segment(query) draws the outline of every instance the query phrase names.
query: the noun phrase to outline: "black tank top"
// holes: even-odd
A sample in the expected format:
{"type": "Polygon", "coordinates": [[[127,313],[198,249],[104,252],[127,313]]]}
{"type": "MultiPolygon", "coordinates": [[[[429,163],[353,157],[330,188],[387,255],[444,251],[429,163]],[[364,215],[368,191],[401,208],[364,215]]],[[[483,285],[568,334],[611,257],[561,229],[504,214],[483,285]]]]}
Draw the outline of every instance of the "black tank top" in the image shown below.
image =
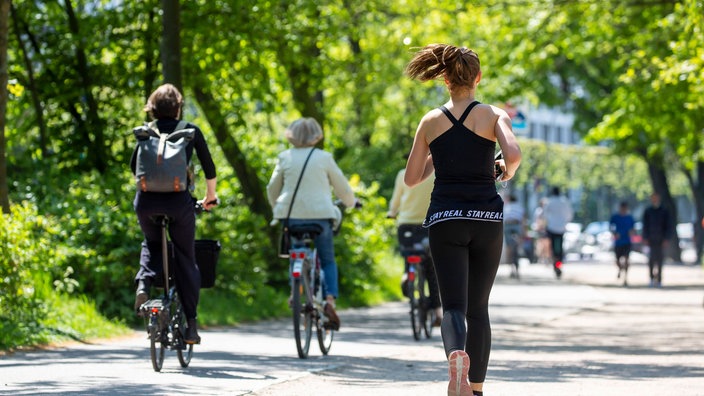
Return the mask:
{"type": "Polygon", "coordinates": [[[444,105],[440,108],[453,124],[451,128],[431,142],[429,147],[432,154],[435,171],[435,183],[428,212],[423,226],[428,227],[436,223],[447,220],[469,220],[495,222],[503,222],[503,201],[496,189],[494,174],[494,157],[497,143],[480,136],[463,125],[469,113],[480,102],[476,101],[469,105],[458,121],[444,105]]]}

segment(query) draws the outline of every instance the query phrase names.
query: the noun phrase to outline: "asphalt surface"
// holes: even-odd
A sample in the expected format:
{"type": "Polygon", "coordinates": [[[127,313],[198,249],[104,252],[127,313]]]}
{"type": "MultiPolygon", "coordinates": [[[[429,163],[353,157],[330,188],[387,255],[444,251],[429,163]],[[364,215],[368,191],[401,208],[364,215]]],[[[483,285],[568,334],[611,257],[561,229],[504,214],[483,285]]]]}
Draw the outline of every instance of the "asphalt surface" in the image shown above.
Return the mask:
{"type": "MultiPolygon", "coordinates": [[[[627,288],[617,276],[610,254],[603,254],[590,261],[567,261],[562,279],[556,280],[549,265],[523,264],[520,279],[509,278],[509,265],[501,267],[491,299],[493,338],[492,353],[484,395],[643,395],[704,396],[704,272],[700,266],[667,264],[664,269],[663,288],[649,288],[644,256],[634,255],[627,288]]],[[[406,303],[396,302],[370,308],[339,311],[343,325],[328,356],[322,356],[314,343],[309,360],[297,359],[288,319],[258,322],[232,328],[202,330],[203,344],[199,345],[189,368],[180,368],[174,353],[168,350],[162,373],[154,373],[149,362],[148,343],[142,331],[120,340],[100,340],[77,344],[69,344],[51,349],[0,356],[0,395],[122,395],[145,394],[170,395],[307,395],[311,394],[358,395],[441,395],[446,393],[447,367],[438,328],[429,339],[414,341],[411,336],[406,303]]]]}

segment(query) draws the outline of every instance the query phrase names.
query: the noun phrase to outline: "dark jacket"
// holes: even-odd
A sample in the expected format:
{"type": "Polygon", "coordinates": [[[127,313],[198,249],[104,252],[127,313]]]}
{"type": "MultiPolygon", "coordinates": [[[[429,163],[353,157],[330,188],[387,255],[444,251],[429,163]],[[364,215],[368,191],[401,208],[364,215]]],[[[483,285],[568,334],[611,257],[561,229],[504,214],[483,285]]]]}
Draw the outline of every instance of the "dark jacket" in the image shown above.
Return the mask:
{"type": "Polygon", "coordinates": [[[650,242],[661,242],[670,239],[670,229],[671,231],[670,217],[668,211],[662,206],[657,207],[651,206],[645,210],[643,217],[643,225],[642,236],[644,240],[648,240],[650,242]]]}

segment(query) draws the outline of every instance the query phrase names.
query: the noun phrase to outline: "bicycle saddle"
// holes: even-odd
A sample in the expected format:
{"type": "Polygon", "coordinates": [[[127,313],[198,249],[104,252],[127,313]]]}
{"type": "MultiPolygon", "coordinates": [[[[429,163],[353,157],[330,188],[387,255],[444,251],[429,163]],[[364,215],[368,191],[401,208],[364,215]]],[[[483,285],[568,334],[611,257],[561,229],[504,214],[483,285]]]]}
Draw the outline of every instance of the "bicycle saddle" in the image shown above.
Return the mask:
{"type": "Polygon", "coordinates": [[[323,228],[319,224],[311,223],[305,223],[303,224],[293,225],[289,227],[289,232],[291,236],[300,238],[307,234],[312,238],[319,235],[323,232],[323,228]]]}
{"type": "Polygon", "coordinates": [[[172,218],[165,214],[160,214],[156,213],[158,214],[154,214],[149,217],[151,221],[157,224],[162,224],[162,222],[165,218],[169,223],[172,219],[172,218]]]}

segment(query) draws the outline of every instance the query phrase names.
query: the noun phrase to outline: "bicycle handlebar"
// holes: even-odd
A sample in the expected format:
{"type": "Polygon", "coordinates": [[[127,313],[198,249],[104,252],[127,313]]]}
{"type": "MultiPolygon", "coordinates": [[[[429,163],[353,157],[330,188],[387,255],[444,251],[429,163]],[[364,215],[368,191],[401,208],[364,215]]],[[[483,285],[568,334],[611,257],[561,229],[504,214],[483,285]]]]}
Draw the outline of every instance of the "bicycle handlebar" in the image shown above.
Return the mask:
{"type": "MultiPolygon", "coordinates": [[[[196,215],[200,214],[204,212],[209,212],[211,211],[205,209],[203,201],[199,200],[195,202],[195,211],[196,215]]],[[[217,199],[216,198],[216,200],[208,202],[208,204],[212,204],[219,205],[221,200],[217,199]]]]}
{"type": "MultiPolygon", "coordinates": [[[[341,210],[347,208],[346,206],[341,199],[337,199],[333,201],[334,205],[339,207],[341,210]]],[[[358,209],[363,207],[363,204],[357,199],[355,199],[355,204],[354,202],[353,208],[358,209]]]]}

